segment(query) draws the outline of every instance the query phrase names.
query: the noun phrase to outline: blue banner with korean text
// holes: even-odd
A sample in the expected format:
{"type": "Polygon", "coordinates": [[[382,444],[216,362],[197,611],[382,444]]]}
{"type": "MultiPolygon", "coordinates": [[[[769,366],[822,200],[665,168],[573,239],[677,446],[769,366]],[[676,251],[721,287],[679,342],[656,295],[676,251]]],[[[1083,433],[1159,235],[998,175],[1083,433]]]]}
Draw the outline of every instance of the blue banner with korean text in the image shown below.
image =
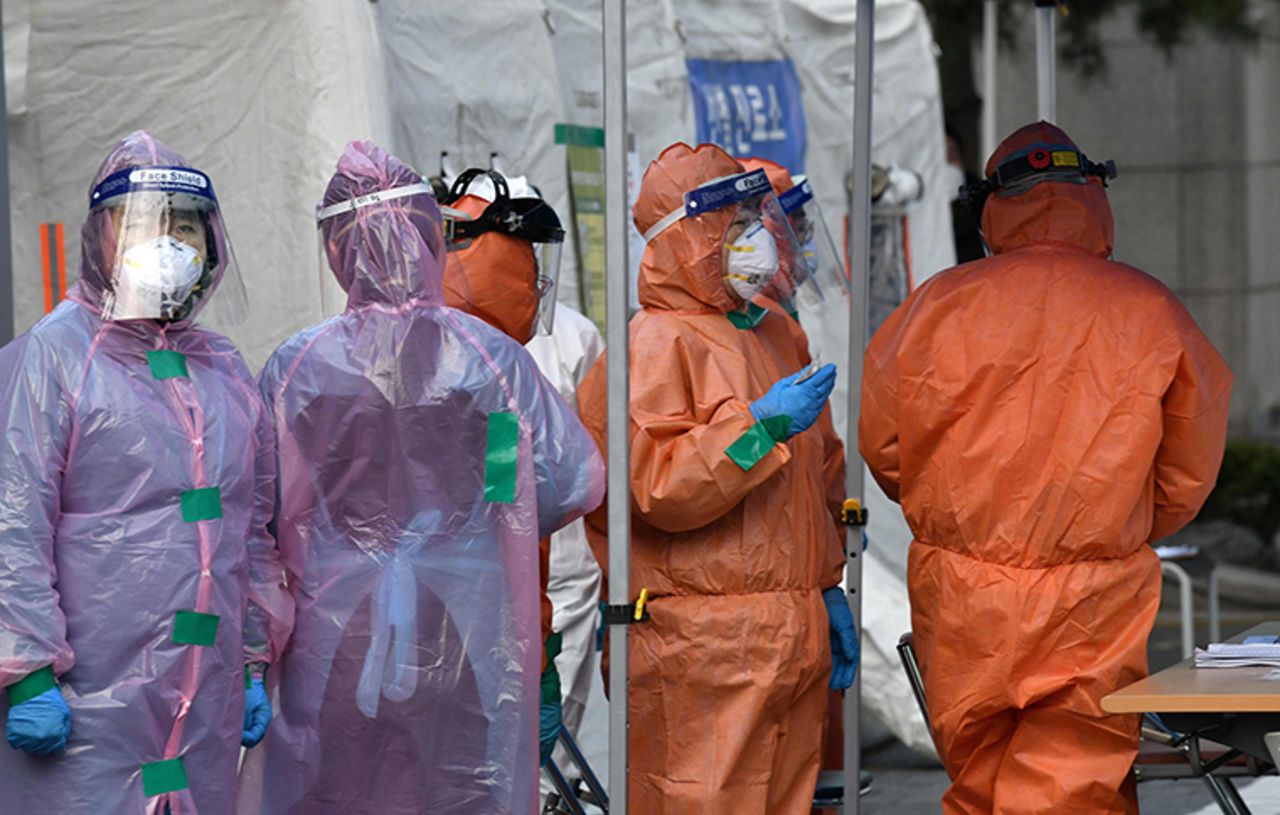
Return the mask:
{"type": "Polygon", "coordinates": [[[793,174],[803,174],[807,135],[799,78],[790,59],[763,61],[728,61],[687,58],[686,63],[694,105],[698,141],[716,143],[735,156],[766,158],[784,166],[793,174]]]}

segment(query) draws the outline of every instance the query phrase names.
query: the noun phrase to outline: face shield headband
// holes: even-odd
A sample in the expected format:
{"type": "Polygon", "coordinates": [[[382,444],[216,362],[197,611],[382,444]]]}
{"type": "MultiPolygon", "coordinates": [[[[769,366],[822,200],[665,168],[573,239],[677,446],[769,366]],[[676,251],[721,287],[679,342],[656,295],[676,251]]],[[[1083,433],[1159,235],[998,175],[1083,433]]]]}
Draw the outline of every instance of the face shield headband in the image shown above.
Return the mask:
{"type": "Polygon", "coordinates": [[[316,213],[317,225],[328,219],[341,214],[352,212],[364,207],[422,194],[435,196],[430,184],[424,182],[385,190],[377,191],[333,204],[326,207],[317,206],[316,213]]]}
{"type": "Polygon", "coordinates": [[[211,181],[203,172],[190,168],[157,166],[153,167],[130,167],[112,174],[95,186],[90,196],[90,212],[105,207],[120,206],[132,195],[147,193],[166,196],[172,209],[210,212],[218,206],[211,181]]]}
{"type": "Polygon", "coordinates": [[[784,213],[790,215],[801,209],[815,197],[810,182],[802,177],[796,177],[802,179],[791,188],[778,196],[779,203],[784,213]]]}
{"type": "Polygon", "coordinates": [[[704,213],[738,205],[749,200],[758,199],[773,192],[764,169],[751,171],[713,180],[685,193],[683,197],[683,205],[669,213],[644,232],[643,238],[647,244],[678,221],[686,217],[698,217],[704,213]]]}
{"type": "Polygon", "coordinates": [[[980,219],[983,206],[990,195],[1013,196],[1025,193],[1037,184],[1048,181],[1083,184],[1091,177],[1099,177],[1105,187],[1108,181],[1117,177],[1117,168],[1113,159],[1100,163],[1091,161],[1079,150],[1069,145],[1033,145],[1012,155],[999,165],[990,177],[964,186],[962,191],[975,218],[980,219]]]}

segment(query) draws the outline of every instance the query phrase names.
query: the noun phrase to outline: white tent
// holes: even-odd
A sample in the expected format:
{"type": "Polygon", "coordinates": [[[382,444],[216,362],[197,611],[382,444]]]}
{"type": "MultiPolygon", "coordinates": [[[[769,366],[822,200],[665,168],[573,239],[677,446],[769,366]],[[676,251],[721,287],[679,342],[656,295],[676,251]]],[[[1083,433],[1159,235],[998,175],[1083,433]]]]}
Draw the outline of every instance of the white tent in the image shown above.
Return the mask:
{"type": "Polygon", "coordinates": [[[25,32],[26,70],[6,75],[20,84],[24,108],[8,111],[13,219],[15,331],[23,331],[45,313],[39,224],[63,222],[68,287],[78,275],[80,226],[87,211],[88,188],[96,168],[114,142],[133,129],[145,129],[212,175],[249,295],[250,312],[240,325],[225,326],[255,370],[285,337],[321,317],[320,269],[312,210],[346,140],[353,138],[387,139],[390,130],[371,4],[362,3],[263,3],[241,0],[202,5],[198,15],[180,4],[122,0],[108,4],[69,0],[34,3],[12,0],[4,4],[6,37],[11,14],[31,24],[25,32]]]}
{"type": "MultiPolygon", "coordinates": [[[[488,164],[492,152],[506,172],[527,175],[569,221],[569,180],[564,147],[555,143],[554,124],[601,125],[600,6],[593,0],[494,0],[482,4],[414,2],[410,0],[263,3],[237,0],[202,6],[198,15],[173,3],[10,0],[4,4],[7,96],[12,181],[15,329],[24,331],[45,312],[40,223],[64,223],[68,285],[78,270],[78,232],[93,171],[114,140],[142,127],[212,174],[249,292],[250,312],[239,325],[223,326],[256,370],[280,341],[341,303],[318,259],[313,210],[344,142],[373,137],[431,176],[446,149],[455,168],[488,164]]],[[[853,90],[853,4],[839,0],[658,0],[628,4],[629,115],[640,169],[674,139],[697,140],[686,59],[792,60],[801,90],[807,142],[804,165],[838,241],[846,214],[853,90]]],[[[953,263],[947,191],[939,184],[945,160],[939,85],[931,33],[918,0],[881,0],[877,3],[873,160],[918,171],[925,183],[925,198],[909,210],[911,256],[917,281],[953,263]]],[[[899,511],[868,482],[871,550],[864,564],[864,705],[909,746],[931,749],[892,647],[909,622],[903,576],[908,533],[899,511]]],[[[817,351],[828,361],[845,362],[845,305],[837,295],[802,317],[817,351]]],[[[560,297],[576,305],[580,293],[568,251],[560,297]]],[[[851,383],[841,379],[835,395],[838,428],[851,383]]]]}

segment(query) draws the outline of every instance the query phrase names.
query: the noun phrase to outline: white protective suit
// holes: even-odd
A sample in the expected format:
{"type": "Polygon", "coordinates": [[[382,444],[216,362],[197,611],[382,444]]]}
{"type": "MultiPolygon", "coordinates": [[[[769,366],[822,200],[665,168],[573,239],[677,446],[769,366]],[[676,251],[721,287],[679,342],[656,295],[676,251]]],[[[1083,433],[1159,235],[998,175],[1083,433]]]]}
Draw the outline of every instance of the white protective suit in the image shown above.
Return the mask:
{"type": "MultiPolygon", "coordinates": [[[[553,607],[552,629],[562,633],[562,649],[555,661],[562,683],[562,724],[576,740],[586,715],[603,719],[588,726],[592,730],[604,730],[607,709],[597,683],[596,699],[592,699],[593,678],[598,667],[597,632],[600,621],[598,607],[601,585],[601,572],[587,542],[583,520],[577,520],[552,535],[548,587],[547,592],[553,607]]],[[[577,408],[576,389],[604,349],[604,340],[594,322],[569,306],[557,302],[552,335],[537,335],[525,345],[540,370],[570,407],[577,408]]],[[[563,747],[557,745],[553,758],[561,768],[568,769],[569,759],[563,747]]],[[[542,799],[554,788],[544,775],[542,782],[542,799]]],[[[599,767],[593,767],[597,774],[605,771],[599,767]]]]}

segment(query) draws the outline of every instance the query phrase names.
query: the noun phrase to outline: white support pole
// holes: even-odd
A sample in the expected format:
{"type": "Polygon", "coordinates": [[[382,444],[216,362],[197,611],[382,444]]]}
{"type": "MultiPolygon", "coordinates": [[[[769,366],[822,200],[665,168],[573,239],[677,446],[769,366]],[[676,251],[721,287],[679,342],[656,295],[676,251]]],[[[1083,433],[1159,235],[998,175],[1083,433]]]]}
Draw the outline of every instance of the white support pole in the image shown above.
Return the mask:
{"type": "Polygon", "coordinates": [[[1056,2],[1052,0],[1036,0],[1037,79],[1038,101],[1038,119],[1051,123],[1056,123],[1056,58],[1055,25],[1056,2]]]}
{"type": "MultiPolygon", "coordinates": [[[[852,191],[849,252],[852,274],[849,314],[848,384],[850,397],[846,438],[847,465],[846,498],[856,499],[864,506],[864,469],[862,459],[856,454],[861,382],[868,321],[870,254],[872,109],[874,58],[874,0],[858,0],[855,37],[855,84],[852,144],[852,191]]],[[[859,812],[860,740],[860,690],[861,676],[861,670],[844,698],[844,812],[855,815],[859,812]]],[[[845,583],[854,618],[861,638],[862,526],[848,526],[846,540],[847,557],[845,583]]]]}
{"type": "Polygon", "coordinates": [[[997,145],[997,68],[998,46],[998,0],[984,0],[982,68],[982,90],[983,106],[981,126],[981,153],[978,158],[979,162],[985,162],[987,158],[994,153],[997,145]]]}
{"type": "Polygon", "coordinates": [[[14,337],[13,274],[11,232],[10,190],[8,151],[7,104],[5,89],[3,42],[0,36],[0,112],[5,116],[0,122],[0,345],[6,344],[14,337]]]}
{"type": "MultiPolygon", "coordinates": [[[[605,157],[605,207],[608,458],[609,605],[622,606],[630,601],[629,571],[630,533],[629,448],[628,256],[627,133],[626,90],[626,49],[625,0],[603,0],[603,29],[605,157]]],[[[610,649],[609,782],[610,812],[614,815],[626,815],[628,766],[628,626],[622,624],[609,626],[610,649]]]]}

